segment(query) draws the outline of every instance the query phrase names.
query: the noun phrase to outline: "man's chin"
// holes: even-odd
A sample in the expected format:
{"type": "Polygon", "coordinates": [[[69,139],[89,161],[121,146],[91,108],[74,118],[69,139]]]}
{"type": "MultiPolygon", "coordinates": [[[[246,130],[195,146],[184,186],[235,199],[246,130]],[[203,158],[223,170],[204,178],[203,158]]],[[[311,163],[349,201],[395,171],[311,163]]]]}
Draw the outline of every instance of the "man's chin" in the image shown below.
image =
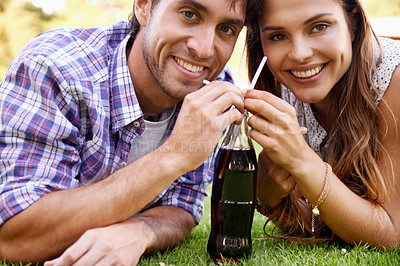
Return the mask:
{"type": "Polygon", "coordinates": [[[187,95],[200,89],[203,85],[201,84],[193,84],[193,82],[188,82],[186,81],[179,84],[169,84],[168,87],[162,87],[162,90],[169,96],[177,100],[182,101],[186,96],[187,95]]]}

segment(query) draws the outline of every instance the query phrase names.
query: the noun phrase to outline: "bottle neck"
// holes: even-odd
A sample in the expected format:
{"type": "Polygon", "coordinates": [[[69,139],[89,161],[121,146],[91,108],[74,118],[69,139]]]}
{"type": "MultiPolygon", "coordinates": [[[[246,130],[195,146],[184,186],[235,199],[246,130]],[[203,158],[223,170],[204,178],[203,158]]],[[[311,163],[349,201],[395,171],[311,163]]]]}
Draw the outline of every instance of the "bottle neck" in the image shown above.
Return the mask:
{"type": "Polygon", "coordinates": [[[232,123],[228,128],[221,144],[221,148],[225,149],[240,150],[246,150],[253,149],[253,145],[250,137],[247,123],[247,119],[246,115],[243,119],[241,124],[238,124],[232,123]]]}

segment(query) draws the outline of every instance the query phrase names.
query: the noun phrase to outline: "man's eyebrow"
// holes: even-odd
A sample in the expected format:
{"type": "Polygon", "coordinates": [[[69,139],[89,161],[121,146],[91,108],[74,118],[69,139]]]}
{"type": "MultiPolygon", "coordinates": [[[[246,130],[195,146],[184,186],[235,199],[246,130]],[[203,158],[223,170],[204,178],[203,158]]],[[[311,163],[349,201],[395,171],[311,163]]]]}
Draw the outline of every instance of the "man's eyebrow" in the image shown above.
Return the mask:
{"type": "Polygon", "coordinates": [[[234,25],[240,28],[242,28],[244,25],[244,20],[240,19],[227,19],[226,23],[227,22],[229,24],[234,25]]]}
{"type": "MultiPolygon", "coordinates": [[[[207,12],[209,12],[208,11],[207,7],[202,4],[201,3],[201,2],[194,0],[182,0],[178,1],[182,4],[185,4],[193,6],[195,8],[200,11],[207,12]]],[[[244,20],[240,19],[228,19],[227,18],[226,23],[234,25],[241,28],[244,26],[244,20]]],[[[220,0],[215,0],[218,1],[222,1],[220,0]]]]}
{"type": "MultiPolygon", "coordinates": [[[[308,24],[312,22],[313,21],[325,16],[330,16],[335,15],[332,13],[320,13],[322,14],[318,14],[308,19],[304,22],[304,24],[308,24]]],[[[270,30],[271,31],[281,30],[285,28],[284,27],[276,26],[267,26],[262,29],[262,32],[270,30]]]]}
{"type": "Polygon", "coordinates": [[[179,2],[182,4],[186,4],[191,5],[197,9],[202,11],[206,12],[208,11],[207,7],[203,5],[199,2],[194,0],[180,0],[179,2]]]}

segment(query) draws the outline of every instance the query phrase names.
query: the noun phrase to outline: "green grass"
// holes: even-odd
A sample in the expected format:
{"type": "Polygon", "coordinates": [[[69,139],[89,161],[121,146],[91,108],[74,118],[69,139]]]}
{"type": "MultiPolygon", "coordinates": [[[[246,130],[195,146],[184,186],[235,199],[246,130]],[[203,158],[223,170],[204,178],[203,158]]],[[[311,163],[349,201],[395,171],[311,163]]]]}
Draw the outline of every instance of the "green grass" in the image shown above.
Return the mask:
{"type": "MultiPolygon", "coordinates": [[[[269,238],[263,233],[263,226],[267,218],[255,212],[252,230],[253,250],[252,254],[248,259],[240,261],[239,265],[329,265],[400,265],[400,246],[392,250],[383,251],[375,249],[370,249],[365,245],[361,245],[353,247],[346,245],[340,245],[336,243],[321,243],[304,246],[290,243],[287,241],[281,241],[269,238]]],[[[200,223],[183,243],[176,247],[165,252],[158,252],[150,256],[142,257],[138,265],[142,266],[147,265],[159,265],[163,263],[168,266],[171,265],[215,265],[208,255],[206,248],[211,226],[210,223],[211,216],[210,211],[210,197],[206,197],[205,212],[203,218],[200,223]]],[[[8,264],[0,260],[0,266],[22,266],[22,264],[8,264]]],[[[268,232],[271,232],[274,224],[270,223],[266,227],[268,232]]],[[[262,148],[255,144],[256,153],[258,154],[262,148]]],[[[221,265],[230,265],[228,264],[218,264],[221,265]]],[[[211,185],[209,190],[211,194],[211,185]]]]}
{"type": "MultiPolygon", "coordinates": [[[[253,249],[251,257],[242,261],[239,265],[342,265],[400,265],[400,247],[392,250],[383,251],[375,249],[370,249],[364,245],[353,247],[346,245],[340,245],[336,243],[321,243],[304,246],[290,243],[287,241],[281,241],[269,238],[263,232],[263,228],[266,218],[258,213],[255,213],[252,231],[253,249]]],[[[188,239],[176,248],[167,251],[163,253],[159,252],[151,256],[144,257],[140,260],[139,265],[160,265],[160,261],[166,265],[215,265],[207,254],[207,242],[210,230],[210,198],[206,198],[205,213],[201,222],[192,232],[188,239]]],[[[273,223],[267,224],[267,231],[272,231],[273,223]]],[[[230,265],[228,264],[219,264],[222,265],[230,265]]]]}
{"type": "MultiPolygon", "coordinates": [[[[360,246],[352,247],[347,245],[343,246],[336,243],[332,244],[325,243],[303,246],[283,241],[272,239],[264,235],[263,228],[266,218],[257,213],[254,218],[252,234],[253,246],[253,251],[251,257],[242,261],[239,265],[342,265],[400,265],[400,247],[392,250],[383,251],[375,249],[370,249],[366,246],[360,246]]],[[[180,245],[175,248],[162,253],[159,252],[149,256],[142,257],[138,265],[160,265],[161,262],[167,265],[215,265],[208,255],[206,250],[208,237],[210,230],[210,198],[206,197],[205,213],[199,225],[194,229],[189,237],[180,245]]],[[[0,266],[23,265],[21,264],[5,264],[0,261],[0,266]]],[[[266,229],[270,232],[272,228],[273,224],[268,224],[266,229]]],[[[219,264],[222,265],[230,265],[228,264],[219,264]]]]}
{"type": "MultiPolygon", "coordinates": [[[[375,249],[370,249],[365,245],[361,245],[353,247],[336,243],[321,243],[304,246],[290,243],[287,241],[281,241],[269,238],[263,233],[263,226],[267,218],[256,212],[254,218],[252,230],[253,250],[251,257],[240,262],[239,265],[325,265],[400,265],[400,246],[395,249],[383,251],[375,249]]],[[[211,228],[210,221],[211,217],[210,210],[210,197],[206,197],[205,212],[203,218],[200,223],[192,232],[188,238],[180,245],[172,249],[165,252],[158,252],[150,256],[142,257],[138,265],[142,266],[147,265],[159,265],[163,263],[168,266],[171,265],[215,265],[210,258],[206,250],[210,229],[211,228]]],[[[0,260],[0,266],[18,266],[23,264],[6,264],[0,260]]],[[[271,232],[274,224],[270,223],[266,227],[268,232],[271,232]]],[[[256,144],[257,155],[261,149],[256,144]]],[[[228,264],[219,264],[222,265],[230,265],[228,264]]]]}

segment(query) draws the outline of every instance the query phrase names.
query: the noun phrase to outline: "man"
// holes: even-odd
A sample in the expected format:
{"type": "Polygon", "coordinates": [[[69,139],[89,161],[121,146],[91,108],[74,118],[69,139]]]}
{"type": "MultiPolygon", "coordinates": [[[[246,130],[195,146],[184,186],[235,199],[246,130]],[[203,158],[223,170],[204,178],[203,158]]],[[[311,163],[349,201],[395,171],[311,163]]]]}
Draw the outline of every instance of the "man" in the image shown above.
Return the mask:
{"type": "Polygon", "coordinates": [[[133,30],[127,22],[96,29],[68,29],[52,31],[39,36],[28,44],[15,59],[1,85],[0,168],[1,186],[0,225],[0,257],[8,261],[41,262],[56,258],[47,265],[136,264],[142,254],[171,247],[182,241],[201,218],[205,191],[210,180],[206,175],[210,167],[210,157],[225,127],[229,124],[240,119],[243,108],[243,97],[239,89],[230,83],[217,81],[203,87],[203,79],[214,80],[223,69],[232,52],[239,33],[244,23],[246,0],[164,0],[136,0],[134,6],[133,30]],[[145,127],[154,123],[155,131],[146,133],[145,127]],[[154,135],[159,139],[155,144],[147,145],[154,135]],[[163,127],[156,123],[165,121],[172,126],[163,127]]]}

